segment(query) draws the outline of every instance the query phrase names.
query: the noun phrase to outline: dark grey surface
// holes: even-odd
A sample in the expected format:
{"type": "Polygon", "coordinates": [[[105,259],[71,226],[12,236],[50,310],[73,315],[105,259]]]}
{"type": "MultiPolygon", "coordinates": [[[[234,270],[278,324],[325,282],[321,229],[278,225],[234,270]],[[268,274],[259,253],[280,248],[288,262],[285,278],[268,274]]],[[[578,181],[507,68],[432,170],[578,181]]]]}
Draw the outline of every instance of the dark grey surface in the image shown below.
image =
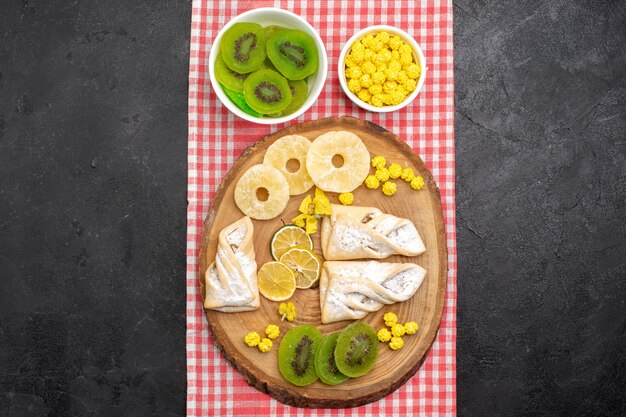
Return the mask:
{"type": "MultiPolygon", "coordinates": [[[[60,1],[0,1],[0,416],[182,416],[185,402],[184,307],[186,171],[186,111],[190,2],[60,1]]],[[[625,410],[626,288],[626,5],[619,1],[557,2],[455,1],[455,62],[459,281],[458,402],[459,416],[624,416],[625,410]]]]}
{"type": "Polygon", "coordinates": [[[0,1],[0,416],[179,416],[184,414],[185,392],[185,302],[186,112],[190,2],[160,1],[0,1]]]}
{"type": "Polygon", "coordinates": [[[455,0],[455,78],[459,287],[458,314],[458,414],[464,416],[626,416],[626,407],[626,165],[626,3],[618,1],[479,2],[455,0]]]}

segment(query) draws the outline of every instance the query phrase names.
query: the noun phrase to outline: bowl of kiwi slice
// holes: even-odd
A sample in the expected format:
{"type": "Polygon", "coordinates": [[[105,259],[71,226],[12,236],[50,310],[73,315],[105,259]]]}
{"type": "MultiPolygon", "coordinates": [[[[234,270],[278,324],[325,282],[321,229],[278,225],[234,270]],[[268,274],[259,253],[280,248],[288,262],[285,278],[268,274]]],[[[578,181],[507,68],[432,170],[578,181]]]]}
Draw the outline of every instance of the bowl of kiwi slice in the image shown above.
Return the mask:
{"type": "Polygon", "coordinates": [[[209,73],[212,87],[221,102],[234,114],[246,120],[261,124],[279,124],[295,119],[311,107],[321,92],[327,77],[328,61],[324,45],[317,31],[303,18],[291,12],[276,8],[257,8],[243,13],[234,18],[221,29],[212,44],[209,56],[209,73]]]}

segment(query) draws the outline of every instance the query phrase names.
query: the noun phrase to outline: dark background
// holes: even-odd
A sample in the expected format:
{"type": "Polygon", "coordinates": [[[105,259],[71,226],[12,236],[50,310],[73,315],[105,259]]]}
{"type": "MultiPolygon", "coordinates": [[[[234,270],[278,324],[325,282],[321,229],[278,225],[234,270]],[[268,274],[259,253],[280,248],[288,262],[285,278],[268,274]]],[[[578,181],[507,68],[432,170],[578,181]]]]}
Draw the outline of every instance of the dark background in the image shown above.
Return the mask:
{"type": "MultiPolygon", "coordinates": [[[[0,1],[0,416],[183,416],[185,407],[185,244],[187,97],[190,1],[0,1]]],[[[621,1],[458,1],[454,3],[459,284],[458,315],[458,415],[463,416],[626,416],[626,283],[626,4],[621,1]]]]}

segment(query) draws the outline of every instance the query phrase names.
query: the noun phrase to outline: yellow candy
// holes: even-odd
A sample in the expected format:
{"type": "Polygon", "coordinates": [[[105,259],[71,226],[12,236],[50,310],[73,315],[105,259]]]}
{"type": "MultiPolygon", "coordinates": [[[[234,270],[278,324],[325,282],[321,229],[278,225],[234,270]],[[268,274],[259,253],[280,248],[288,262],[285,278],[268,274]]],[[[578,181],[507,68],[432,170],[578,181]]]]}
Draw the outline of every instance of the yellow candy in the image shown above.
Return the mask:
{"type": "Polygon", "coordinates": [[[410,64],[406,70],[407,76],[412,79],[416,79],[420,77],[421,71],[418,65],[414,64],[410,64]]]}
{"type": "Polygon", "coordinates": [[[392,312],[388,312],[384,314],[383,319],[385,323],[386,326],[391,327],[394,325],[398,322],[398,318],[396,314],[392,312]]]}
{"type": "Polygon", "coordinates": [[[261,340],[260,336],[257,332],[253,331],[251,332],[250,332],[244,337],[244,341],[248,346],[253,347],[257,346],[261,340]]]}
{"type": "Polygon", "coordinates": [[[364,49],[360,49],[362,50],[353,51],[350,55],[352,61],[357,64],[363,62],[363,61],[365,57],[364,49]]]}
{"type": "Polygon", "coordinates": [[[386,79],[390,81],[394,81],[397,80],[399,73],[399,71],[393,69],[388,67],[386,71],[385,72],[386,79]]]}
{"type": "Polygon", "coordinates": [[[408,322],[404,324],[404,329],[406,334],[410,335],[414,334],[418,331],[419,327],[417,323],[413,322],[408,322]]]}
{"type": "Polygon", "coordinates": [[[363,73],[368,74],[374,74],[376,71],[376,67],[374,64],[374,63],[366,61],[366,62],[363,63],[361,67],[363,73]]]}
{"type": "Polygon", "coordinates": [[[374,52],[378,52],[382,50],[384,46],[383,43],[377,40],[373,40],[375,41],[372,41],[370,47],[374,52]]]}
{"type": "Polygon", "coordinates": [[[400,58],[400,63],[404,66],[402,67],[409,65],[413,62],[413,58],[412,55],[403,53],[401,53],[400,58]]]}
{"type": "Polygon", "coordinates": [[[377,333],[377,337],[380,342],[387,342],[391,340],[392,335],[390,331],[386,328],[381,328],[377,333]]]}
{"type": "Polygon", "coordinates": [[[369,102],[371,98],[371,93],[366,89],[361,89],[357,94],[358,97],[365,102],[369,102]]]}
{"type": "Polygon", "coordinates": [[[382,93],[382,86],[379,84],[374,84],[368,88],[369,92],[369,93],[373,95],[377,95],[382,93]]]}
{"type": "Polygon", "coordinates": [[[399,178],[402,174],[402,166],[396,163],[392,163],[389,167],[388,169],[390,177],[390,178],[395,179],[399,178]]]}
{"type": "Polygon", "coordinates": [[[378,180],[382,182],[387,181],[389,178],[390,174],[388,169],[384,167],[378,167],[376,170],[375,175],[378,180]]]}
{"type": "Polygon", "coordinates": [[[383,85],[383,91],[387,93],[390,93],[396,90],[397,89],[397,85],[395,81],[386,81],[383,85]]]}
{"type": "Polygon", "coordinates": [[[262,352],[267,352],[272,349],[273,344],[271,340],[267,338],[263,338],[258,345],[258,349],[262,352]]]}
{"type": "Polygon", "coordinates": [[[397,350],[401,349],[404,345],[404,342],[402,338],[400,337],[392,337],[390,343],[389,342],[389,347],[393,350],[397,350]]]}
{"type": "Polygon", "coordinates": [[[359,41],[357,41],[352,45],[351,50],[353,52],[359,51],[363,51],[365,48],[363,44],[359,41]]]}
{"type": "Polygon", "coordinates": [[[406,181],[409,182],[414,178],[414,173],[412,169],[412,168],[407,167],[402,170],[401,178],[406,181]]]}
{"type": "Polygon", "coordinates": [[[341,193],[338,198],[341,204],[346,205],[351,205],[354,201],[354,196],[351,192],[347,192],[345,193],[341,193]]]}
{"type": "Polygon", "coordinates": [[[390,196],[394,195],[396,193],[397,189],[397,185],[392,182],[388,181],[384,183],[382,187],[382,191],[385,195],[390,196]]]}
{"type": "Polygon", "coordinates": [[[381,32],[380,32],[376,35],[376,39],[383,43],[383,44],[387,44],[388,43],[390,39],[390,35],[387,32],[383,31],[381,32]]]}
{"type": "Polygon", "coordinates": [[[415,190],[420,190],[424,185],[424,181],[422,177],[420,176],[416,176],[411,180],[410,184],[411,188],[415,190]]]}
{"type": "Polygon", "coordinates": [[[408,80],[409,78],[405,70],[400,70],[398,74],[398,77],[397,82],[401,84],[402,84],[408,80]]]}
{"type": "Polygon", "coordinates": [[[373,85],[373,83],[370,75],[368,74],[363,74],[359,80],[360,84],[362,88],[368,88],[373,85]]]}
{"type": "Polygon", "coordinates": [[[367,188],[372,189],[376,189],[379,187],[380,183],[378,179],[373,175],[369,175],[365,180],[365,184],[367,188]]]}
{"type": "Polygon", "coordinates": [[[371,161],[371,163],[372,167],[376,169],[385,167],[387,162],[385,157],[384,157],[380,155],[376,155],[371,161]]]}
{"type": "Polygon", "coordinates": [[[417,82],[413,79],[409,79],[402,84],[405,89],[409,92],[411,92],[415,90],[417,85],[417,82]]]}
{"type": "Polygon", "coordinates": [[[355,67],[351,67],[346,70],[345,74],[347,78],[356,79],[360,78],[362,75],[362,71],[360,67],[356,66],[355,67]]]}
{"type": "Polygon", "coordinates": [[[388,43],[389,47],[393,50],[396,50],[400,48],[400,47],[403,43],[401,39],[397,36],[392,37],[394,38],[390,38],[388,43]]]}
{"type": "Polygon", "coordinates": [[[399,48],[401,54],[412,54],[413,51],[412,50],[410,46],[404,43],[399,48]]]}
{"type": "Polygon", "coordinates": [[[404,336],[405,332],[404,326],[401,324],[397,323],[391,327],[391,332],[393,336],[398,337],[404,336]]]}
{"type": "Polygon", "coordinates": [[[400,91],[394,91],[390,93],[391,98],[390,99],[393,105],[397,105],[401,103],[406,98],[406,94],[404,92],[400,91]]]}
{"type": "Polygon", "coordinates": [[[372,80],[374,84],[382,84],[385,82],[386,78],[386,77],[384,73],[385,72],[377,71],[372,75],[372,80]]]}
{"type": "Polygon", "coordinates": [[[357,79],[349,79],[347,85],[349,90],[355,93],[358,93],[362,88],[360,81],[357,79]]]}
{"type": "Polygon", "coordinates": [[[276,339],[280,334],[280,329],[277,325],[271,324],[266,327],[265,332],[268,338],[272,339],[276,339]]]}

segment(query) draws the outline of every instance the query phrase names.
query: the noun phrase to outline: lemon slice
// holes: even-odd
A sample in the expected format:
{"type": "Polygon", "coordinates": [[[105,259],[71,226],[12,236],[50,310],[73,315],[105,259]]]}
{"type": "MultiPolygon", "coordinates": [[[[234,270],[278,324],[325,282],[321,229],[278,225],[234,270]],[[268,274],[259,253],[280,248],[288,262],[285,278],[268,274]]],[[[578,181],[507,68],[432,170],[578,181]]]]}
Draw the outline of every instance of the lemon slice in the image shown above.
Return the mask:
{"type": "Polygon", "coordinates": [[[295,276],[291,269],[285,265],[279,262],[272,261],[264,264],[259,270],[257,276],[259,293],[271,301],[283,301],[288,299],[294,294],[296,287],[295,276]]]}
{"type": "Polygon", "coordinates": [[[273,259],[278,260],[285,252],[294,247],[301,247],[313,250],[313,242],[310,236],[306,234],[305,230],[295,225],[285,225],[276,231],[272,237],[270,244],[270,252],[273,259]]]}
{"type": "Polygon", "coordinates": [[[280,257],[280,262],[288,267],[293,273],[295,277],[295,284],[297,288],[310,288],[319,280],[321,272],[322,262],[318,256],[310,249],[296,247],[291,249],[290,249],[280,257]]]}

